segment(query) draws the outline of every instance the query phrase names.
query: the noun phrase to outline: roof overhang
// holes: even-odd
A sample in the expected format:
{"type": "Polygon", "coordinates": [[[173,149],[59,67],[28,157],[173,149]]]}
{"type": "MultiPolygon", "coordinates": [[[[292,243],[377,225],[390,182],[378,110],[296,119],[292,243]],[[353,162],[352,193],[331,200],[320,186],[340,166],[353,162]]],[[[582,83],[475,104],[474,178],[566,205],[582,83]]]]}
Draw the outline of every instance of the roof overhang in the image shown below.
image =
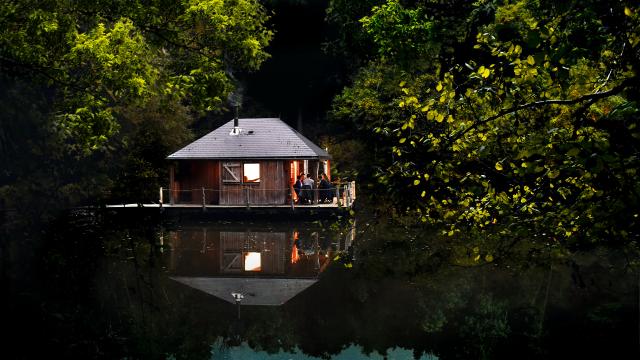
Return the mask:
{"type": "Polygon", "coordinates": [[[169,160],[217,160],[221,161],[228,160],[332,160],[332,156],[326,157],[227,157],[223,158],[201,157],[172,157],[170,156],[166,158],[169,160]]]}
{"type": "Polygon", "coordinates": [[[318,146],[278,118],[251,118],[247,119],[240,119],[240,127],[246,130],[238,135],[229,135],[234,128],[234,121],[230,121],[168,156],[168,160],[183,160],[192,159],[207,160],[241,159],[266,160],[270,159],[289,160],[331,160],[331,157],[326,150],[318,146]]]}

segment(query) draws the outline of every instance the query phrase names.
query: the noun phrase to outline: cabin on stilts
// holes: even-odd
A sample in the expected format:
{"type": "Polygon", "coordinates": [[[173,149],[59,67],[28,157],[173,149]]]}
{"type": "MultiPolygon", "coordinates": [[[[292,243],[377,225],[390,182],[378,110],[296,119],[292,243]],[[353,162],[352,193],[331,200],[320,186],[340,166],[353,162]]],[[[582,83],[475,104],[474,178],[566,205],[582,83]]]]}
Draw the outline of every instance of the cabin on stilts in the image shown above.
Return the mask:
{"type": "MultiPolygon", "coordinates": [[[[330,165],[331,157],[328,153],[278,118],[237,118],[230,121],[167,157],[170,162],[170,187],[167,192],[160,190],[161,203],[167,203],[171,205],[200,205],[204,207],[227,206],[293,206],[297,197],[293,187],[297,177],[300,173],[310,174],[318,186],[321,174],[325,173],[330,182],[330,165]]],[[[340,202],[340,189],[333,197],[333,205],[347,206],[340,202]]],[[[314,204],[318,204],[318,195],[319,191],[315,190],[314,204]]]]}

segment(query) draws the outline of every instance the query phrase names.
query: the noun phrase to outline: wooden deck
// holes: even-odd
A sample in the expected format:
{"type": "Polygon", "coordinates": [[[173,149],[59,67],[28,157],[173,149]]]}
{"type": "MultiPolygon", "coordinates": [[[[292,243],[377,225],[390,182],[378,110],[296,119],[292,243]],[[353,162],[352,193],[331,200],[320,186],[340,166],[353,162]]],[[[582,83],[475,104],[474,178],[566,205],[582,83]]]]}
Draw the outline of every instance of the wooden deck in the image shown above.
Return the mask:
{"type": "MultiPolygon", "coordinates": [[[[311,204],[296,204],[290,198],[288,203],[277,202],[263,203],[261,198],[254,202],[255,198],[250,195],[251,191],[244,191],[244,202],[238,202],[231,204],[212,204],[210,199],[220,199],[220,193],[213,197],[207,196],[207,192],[216,192],[207,188],[184,190],[191,194],[201,195],[201,199],[196,198],[186,202],[176,202],[180,197],[176,195],[176,191],[160,188],[159,193],[159,201],[155,203],[135,203],[113,204],[105,206],[108,210],[122,214],[134,212],[158,212],[162,214],[177,215],[201,215],[221,217],[229,217],[261,215],[278,216],[304,215],[305,216],[316,217],[324,215],[339,215],[350,212],[354,207],[356,198],[355,182],[351,181],[335,188],[335,195],[332,203],[323,203],[318,200],[321,189],[315,189],[311,204]],[[167,198],[170,202],[164,202],[167,198]]],[[[279,193],[284,193],[285,189],[279,189],[279,193]]]]}
{"type": "Polygon", "coordinates": [[[171,205],[154,203],[142,204],[112,204],[106,206],[106,210],[119,216],[129,216],[135,214],[158,214],[176,219],[198,219],[202,220],[221,219],[249,219],[255,217],[274,219],[288,219],[301,218],[305,219],[330,218],[337,216],[348,216],[354,205],[353,201],[349,207],[331,204],[295,205],[293,208],[289,205],[212,205],[178,204],[171,205]]]}
{"type": "Polygon", "coordinates": [[[178,209],[250,209],[287,209],[292,210],[313,208],[332,209],[346,209],[352,207],[341,206],[333,203],[327,204],[294,205],[294,208],[290,205],[212,205],[184,204],[159,204],[155,203],[143,204],[129,203],[131,204],[114,204],[105,206],[108,208],[155,208],[178,209]]]}

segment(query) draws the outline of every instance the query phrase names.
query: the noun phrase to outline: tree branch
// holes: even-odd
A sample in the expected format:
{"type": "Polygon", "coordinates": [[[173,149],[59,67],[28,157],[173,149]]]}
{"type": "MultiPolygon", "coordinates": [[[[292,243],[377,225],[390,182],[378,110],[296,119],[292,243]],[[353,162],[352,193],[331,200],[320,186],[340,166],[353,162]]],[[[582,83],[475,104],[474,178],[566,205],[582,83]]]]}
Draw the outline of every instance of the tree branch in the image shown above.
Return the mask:
{"type": "Polygon", "coordinates": [[[638,81],[635,77],[624,79],[623,82],[609,90],[586,95],[573,99],[554,99],[537,101],[521,105],[508,109],[504,110],[493,116],[476,122],[465,129],[455,134],[448,140],[448,145],[459,139],[470,131],[482,125],[500,118],[526,109],[546,106],[549,105],[569,105],[581,103],[587,101],[596,101],[619,93],[630,85],[634,81],[638,81]]]}

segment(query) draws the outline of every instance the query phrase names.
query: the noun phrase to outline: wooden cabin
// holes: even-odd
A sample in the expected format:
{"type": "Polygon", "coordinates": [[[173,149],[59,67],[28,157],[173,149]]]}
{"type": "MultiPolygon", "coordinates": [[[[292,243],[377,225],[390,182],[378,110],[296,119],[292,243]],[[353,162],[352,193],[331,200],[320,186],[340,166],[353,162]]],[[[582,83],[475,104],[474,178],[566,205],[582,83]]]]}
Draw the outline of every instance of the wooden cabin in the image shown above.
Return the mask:
{"type": "Polygon", "coordinates": [[[278,118],[246,118],[232,120],[167,157],[171,161],[169,199],[171,204],[224,205],[285,205],[290,203],[295,194],[292,187],[300,173],[311,174],[317,186],[321,173],[326,173],[330,180],[330,163],[331,157],[328,153],[278,118]]]}

